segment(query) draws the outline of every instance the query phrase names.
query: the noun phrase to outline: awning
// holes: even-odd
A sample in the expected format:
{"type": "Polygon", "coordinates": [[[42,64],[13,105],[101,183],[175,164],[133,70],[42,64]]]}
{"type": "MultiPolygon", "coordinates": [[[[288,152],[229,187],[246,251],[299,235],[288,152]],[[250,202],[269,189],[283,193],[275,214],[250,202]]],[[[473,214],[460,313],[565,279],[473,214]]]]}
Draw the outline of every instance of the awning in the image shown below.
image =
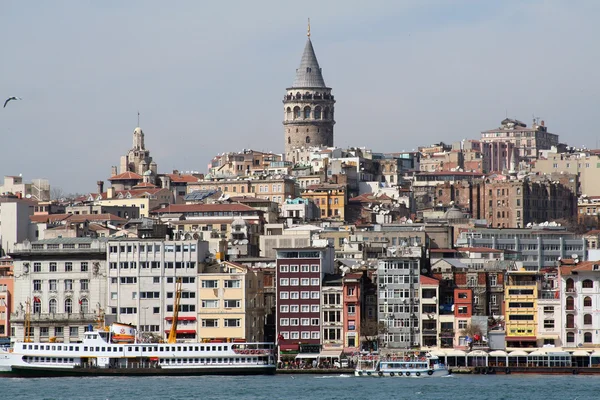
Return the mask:
{"type": "Polygon", "coordinates": [[[572,356],[583,356],[588,357],[590,355],[587,351],[581,350],[577,350],[572,353],[572,356]]]}
{"type": "Polygon", "coordinates": [[[468,353],[467,356],[472,357],[488,357],[488,353],[482,350],[476,350],[468,353]]]}
{"type": "Polygon", "coordinates": [[[445,356],[445,354],[446,354],[444,350],[434,350],[430,352],[430,355],[435,356],[445,356]]]}
{"type": "Polygon", "coordinates": [[[559,335],[555,334],[546,334],[544,335],[539,335],[538,338],[543,339],[559,339],[559,335]]]}
{"type": "Polygon", "coordinates": [[[299,345],[297,344],[280,344],[279,347],[281,351],[298,351],[299,349],[299,345]]]}
{"type": "MultiPolygon", "coordinates": [[[[192,316],[178,316],[177,320],[180,321],[196,321],[196,317],[192,316]]],[[[172,316],[166,317],[165,318],[166,321],[170,321],[173,320],[173,317],[172,316]]]]}
{"type": "Polygon", "coordinates": [[[600,357],[600,351],[594,351],[591,355],[591,357],[600,357]]]}
{"type": "Polygon", "coordinates": [[[536,350],[532,352],[527,356],[546,356],[546,353],[544,351],[540,350],[536,350]]]}
{"type": "Polygon", "coordinates": [[[507,353],[501,350],[496,350],[494,351],[493,351],[488,354],[490,358],[491,357],[506,357],[507,355],[507,353]]]}
{"type": "Polygon", "coordinates": [[[316,359],[318,356],[319,358],[319,353],[301,353],[296,356],[296,359],[316,359]]]}
{"type": "Polygon", "coordinates": [[[537,341],[537,338],[534,336],[506,336],[505,339],[507,342],[512,341],[512,342],[523,341],[537,341]]]}
{"type": "Polygon", "coordinates": [[[508,357],[525,357],[528,355],[525,351],[519,350],[515,350],[508,354],[508,357]]]}
{"type": "Polygon", "coordinates": [[[342,350],[324,350],[319,354],[319,358],[325,358],[329,357],[336,358],[340,358],[342,353],[342,350]]]}
{"type": "MultiPolygon", "coordinates": [[[[181,330],[177,329],[176,332],[178,334],[196,334],[196,330],[181,330]]],[[[170,330],[165,330],[165,334],[166,333],[170,332],[170,330]]]]}
{"type": "Polygon", "coordinates": [[[445,353],[446,357],[461,357],[466,356],[466,352],[461,350],[456,349],[452,349],[445,353]]]}

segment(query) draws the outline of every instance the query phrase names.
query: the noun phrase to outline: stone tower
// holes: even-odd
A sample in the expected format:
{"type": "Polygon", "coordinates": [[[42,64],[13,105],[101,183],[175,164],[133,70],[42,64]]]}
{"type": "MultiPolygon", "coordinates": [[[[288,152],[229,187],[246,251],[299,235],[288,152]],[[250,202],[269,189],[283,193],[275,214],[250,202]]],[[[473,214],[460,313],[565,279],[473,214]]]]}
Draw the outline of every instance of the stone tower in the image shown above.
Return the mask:
{"type": "Polygon", "coordinates": [[[284,107],[285,154],[286,160],[296,163],[300,161],[294,153],[295,149],[319,146],[331,147],[334,143],[333,139],[334,115],[334,97],[331,93],[331,88],[326,86],[310,38],[310,25],[309,25],[306,45],[292,86],[286,89],[286,94],[283,101],[284,107]]]}

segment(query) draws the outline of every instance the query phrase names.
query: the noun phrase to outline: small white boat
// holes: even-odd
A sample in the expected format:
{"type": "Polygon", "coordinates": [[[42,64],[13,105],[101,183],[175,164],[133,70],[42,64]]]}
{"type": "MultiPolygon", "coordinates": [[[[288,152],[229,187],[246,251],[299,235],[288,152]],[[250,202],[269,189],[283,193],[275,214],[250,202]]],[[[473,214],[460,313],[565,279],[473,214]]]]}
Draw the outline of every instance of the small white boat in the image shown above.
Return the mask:
{"type": "Polygon", "coordinates": [[[418,353],[411,355],[392,355],[383,357],[375,356],[363,356],[359,358],[355,372],[355,376],[378,377],[437,377],[449,375],[448,369],[444,364],[440,363],[438,357],[427,354],[422,356],[418,353]]]}

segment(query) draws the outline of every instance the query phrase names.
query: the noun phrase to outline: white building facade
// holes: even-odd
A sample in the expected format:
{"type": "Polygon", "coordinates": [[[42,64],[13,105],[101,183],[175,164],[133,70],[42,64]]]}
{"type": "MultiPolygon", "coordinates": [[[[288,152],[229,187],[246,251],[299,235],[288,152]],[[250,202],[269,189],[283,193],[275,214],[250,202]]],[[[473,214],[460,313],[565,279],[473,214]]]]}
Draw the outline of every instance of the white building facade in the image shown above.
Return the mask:
{"type": "Polygon", "coordinates": [[[11,336],[18,341],[24,340],[25,334],[24,324],[28,307],[30,311],[31,330],[29,337],[36,341],[48,341],[52,338],[58,342],[72,342],[81,340],[85,331],[91,324],[95,324],[99,316],[105,308],[106,301],[106,242],[90,238],[58,238],[33,242],[25,241],[16,245],[11,255],[14,260],[14,311],[11,316],[11,336]]]}

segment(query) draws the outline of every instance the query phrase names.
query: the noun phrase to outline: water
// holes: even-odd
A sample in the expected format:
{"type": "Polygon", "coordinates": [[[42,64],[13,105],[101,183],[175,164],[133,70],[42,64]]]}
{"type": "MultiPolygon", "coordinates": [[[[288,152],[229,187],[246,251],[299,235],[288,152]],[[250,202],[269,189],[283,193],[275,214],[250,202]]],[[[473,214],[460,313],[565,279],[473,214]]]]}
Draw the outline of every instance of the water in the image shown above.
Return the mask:
{"type": "Polygon", "coordinates": [[[431,400],[475,399],[498,400],[518,399],[537,400],[592,400],[600,398],[600,376],[580,376],[518,375],[456,375],[448,377],[427,379],[409,378],[358,378],[348,375],[322,376],[310,375],[288,375],[245,377],[133,377],[10,379],[0,379],[0,398],[8,400],[66,399],[109,400],[129,399],[142,400],[233,399],[237,400],[254,399],[316,399],[320,400],[351,399],[414,399],[431,400]]]}

